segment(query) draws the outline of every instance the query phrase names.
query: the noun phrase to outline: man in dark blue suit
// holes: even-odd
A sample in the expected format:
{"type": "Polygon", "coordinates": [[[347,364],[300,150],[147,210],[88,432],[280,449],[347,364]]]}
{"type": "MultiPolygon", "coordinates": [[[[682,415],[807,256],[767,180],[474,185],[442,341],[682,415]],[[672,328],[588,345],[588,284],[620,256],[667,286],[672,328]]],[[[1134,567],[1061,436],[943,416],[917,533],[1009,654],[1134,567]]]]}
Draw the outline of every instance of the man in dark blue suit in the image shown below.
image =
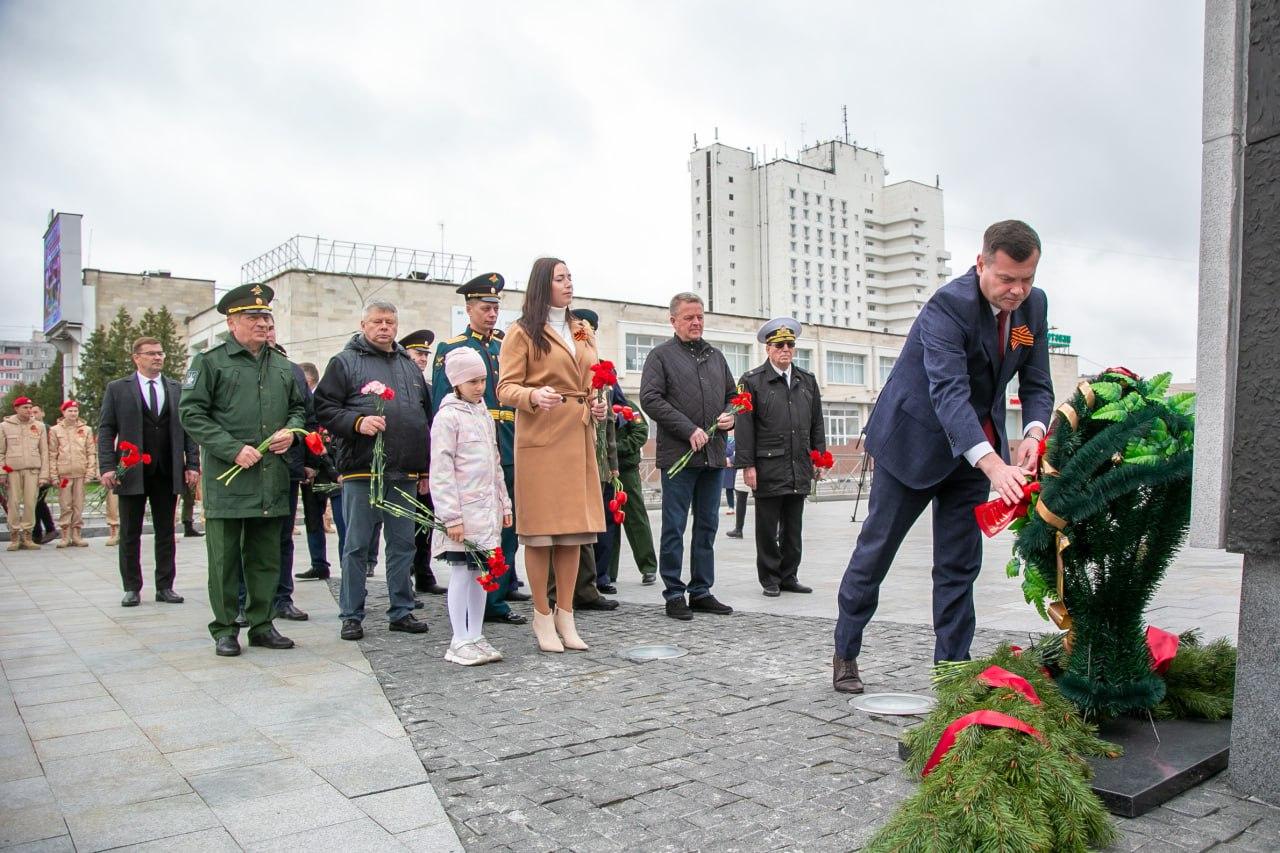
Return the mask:
{"type": "Polygon", "coordinates": [[[1010,505],[1021,499],[1023,486],[1036,464],[1038,447],[1054,404],[1047,345],[1047,301],[1043,291],[1032,287],[1041,249],[1037,233],[1022,221],[1006,220],[988,227],[976,266],[938,290],[920,312],[866,426],[866,452],[876,460],[868,513],[840,586],[832,683],[838,692],[861,693],[863,688],[857,665],[864,631],[877,606],[880,586],[904,537],[928,504],[934,504],[933,618],[936,635],[934,661],[968,659],[975,623],[972,586],[981,566],[981,537],[972,511],[994,491],[1010,505]],[[1006,386],[1016,373],[1025,426],[1014,464],[1009,464],[1009,444],[1005,432],[1006,386]]]}

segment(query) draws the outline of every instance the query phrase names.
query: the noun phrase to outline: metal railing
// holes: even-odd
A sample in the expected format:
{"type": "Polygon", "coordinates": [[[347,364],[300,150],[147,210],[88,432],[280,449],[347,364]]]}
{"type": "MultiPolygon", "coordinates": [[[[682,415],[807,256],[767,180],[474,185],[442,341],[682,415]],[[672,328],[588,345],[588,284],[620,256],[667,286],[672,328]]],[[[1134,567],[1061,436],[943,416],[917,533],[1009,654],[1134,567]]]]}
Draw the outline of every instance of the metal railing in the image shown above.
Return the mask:
{"type": "Polygon", "coordinates": [[[300,235],[295,235],[280,245],[241,265],[241,283],[265,281],[285,271],[296,270],[366,276],[459,282],[464,282],[473,276],[474,263],[471,256],[428,250],[404,248],[300,235]]]}

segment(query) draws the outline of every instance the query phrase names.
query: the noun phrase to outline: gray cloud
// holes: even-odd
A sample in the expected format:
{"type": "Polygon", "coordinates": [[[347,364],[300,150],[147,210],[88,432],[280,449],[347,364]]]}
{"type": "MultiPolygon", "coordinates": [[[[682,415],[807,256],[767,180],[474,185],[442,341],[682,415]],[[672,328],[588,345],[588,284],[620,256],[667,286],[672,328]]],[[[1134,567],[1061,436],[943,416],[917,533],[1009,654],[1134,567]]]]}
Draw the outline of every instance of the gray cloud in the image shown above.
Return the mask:
{"type": "Polygon", "coordinates": [[[1088,366],[1125,361],[1146,372],[1169,366],[1185,379],[1193,373],[1203,10],[1194,4],[1134,3],[639,3],[336,4],[10,2],[0,4],[0,130],[8,150],[0,169],[0,262],[11,323],[39,323],[40,235],[48,207],[84,213],[95,267],[131,270],[161,267],[234,285],[241,263],[298,232],[428,249],[438,247],[443,220],[446,246],[521,281],[533,256],[549,251],[568,258],[583,294],[660,302],[690,281],[687,157],[694,133],[742,147],[795,152],[801,143],[841,134],[839,107],[848,104],[851,137],[885,152],[892,179],[942,180],[955,269],[967,268],[984,224],[1011,215],[1028,219],[1047,241],[1040,279],[1051,296],[1054,322],[1072,334],[1088,366]]]}

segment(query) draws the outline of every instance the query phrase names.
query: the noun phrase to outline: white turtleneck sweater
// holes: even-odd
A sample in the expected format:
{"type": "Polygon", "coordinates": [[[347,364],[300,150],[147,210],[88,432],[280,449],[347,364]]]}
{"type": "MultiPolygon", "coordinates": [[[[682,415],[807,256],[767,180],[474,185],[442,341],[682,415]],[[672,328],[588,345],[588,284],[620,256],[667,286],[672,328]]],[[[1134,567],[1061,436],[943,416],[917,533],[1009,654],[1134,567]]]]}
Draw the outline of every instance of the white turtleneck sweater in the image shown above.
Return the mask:
{"type": "Polygon", "coordinates": [[[571,352],[576,355],[576,348],[567,314],[567,308],[550,306],[548,310],[548,323],[564,342],[571,352]]]}

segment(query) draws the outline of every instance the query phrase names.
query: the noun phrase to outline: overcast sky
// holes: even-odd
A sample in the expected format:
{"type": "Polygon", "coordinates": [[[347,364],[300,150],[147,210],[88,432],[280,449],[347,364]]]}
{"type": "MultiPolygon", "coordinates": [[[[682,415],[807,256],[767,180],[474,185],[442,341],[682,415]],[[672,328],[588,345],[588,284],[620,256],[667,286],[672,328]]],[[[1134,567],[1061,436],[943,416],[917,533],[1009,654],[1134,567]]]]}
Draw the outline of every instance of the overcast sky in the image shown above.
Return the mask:
{"type": "Polygon", "coordinates": [[[1199,202],[1203,4],[1192,2],[755,3],[751,2],[511,3],[60,2],[56,0],[0,0],[0,284],[5,296],[0,335],[26,334],[41,322],[41,238],[49,208],[83,214],[88,267],[128,271],[160,268],[233,286],[243,263],[298,233],[416,248],[446,248],[522,282],[534,257],[548,252],[568,259],[579,295],[661,303],[691,282],[687,161],[693,139],[780,151],[841,134],[840,107],[848,104],[850,137],[884,151],[891,180],[941,178],[951,263],[957,275],[972,263],[984,225],[1001,218],[1026,218],[1046,241],[1037,283],[1050,294],[1050,322],[1071,335],[1085,373],[1121,362],[1147,374],[1171,368],[1179,380],[1194,377],[1199,202]]]}

